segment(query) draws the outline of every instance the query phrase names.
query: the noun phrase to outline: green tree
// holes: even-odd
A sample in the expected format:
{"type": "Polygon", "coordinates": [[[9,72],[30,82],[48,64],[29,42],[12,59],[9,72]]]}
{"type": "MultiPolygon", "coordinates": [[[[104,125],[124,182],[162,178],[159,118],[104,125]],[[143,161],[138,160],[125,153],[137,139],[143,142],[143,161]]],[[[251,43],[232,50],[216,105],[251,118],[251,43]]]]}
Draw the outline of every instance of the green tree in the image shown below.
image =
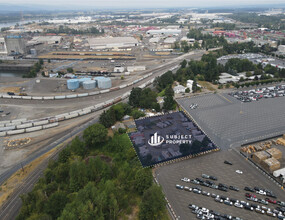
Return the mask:
{"type": "Polygon", "coordinates": [[[142,89],[137,87],[136,88],[132,88],[129,98],[129,103],[130,105],[135,107],[139,107],[139,105],[141,97],[142,89]]]}
{"type": "Polygon", "coordinates": [[[140,206],[139,217],[140,220],[157,220],[162,219],[165,214],[165,208],[166,202],[164,198],[164,196],[160,187],[156,185],[152,185],[151,187],[144,192],[140,206]]]}
{"type": "Polygon", "coordinates": [[[66,193],[62,191],[58,191],[51,195],[51,196],[45,204],[45,209],[46,213],[50,215],[53,218],[51,219],[56,219],[60,216],[61,212],[67,203],[68,201],[67,195],[66,193]]]}
{"type": "Polygon", "coordinates": [[[187,87],[185,90],[186,93],[190,93],[190,89],[187,87]]]}
{"type": "Polygon", "coordinates": [[[107,135],[108,131],[103,125],[97,123],[95,124],[90,126],[86,129],[84,130],[83,134],[83,138],[85,142],[88,147],[96,147],[100,146],[104,143],[105,143],[107,139],[107,135]]]}
{"type": "Polygon", "coordinates": [[[151,169],[145,168],[146,169],[141,169],[137,170],[135,177],[135,188],[139,194],[143,194],[145,190],[146,190],[152,185],[153,181],[152,172],[151,174],[151,169]]]}
{"type": "Polygon", "coordinates": [[[73,73],[74,72],[73,68],[69,67],[67,69],[68,74],[69,73],[73,73]]]}
{"type": "Polygon", "coordinates": [[[176,104],[172,96],[167,96],[164,98],[163,109],[168,110],[174,110],[176,105],[176,104]]]}

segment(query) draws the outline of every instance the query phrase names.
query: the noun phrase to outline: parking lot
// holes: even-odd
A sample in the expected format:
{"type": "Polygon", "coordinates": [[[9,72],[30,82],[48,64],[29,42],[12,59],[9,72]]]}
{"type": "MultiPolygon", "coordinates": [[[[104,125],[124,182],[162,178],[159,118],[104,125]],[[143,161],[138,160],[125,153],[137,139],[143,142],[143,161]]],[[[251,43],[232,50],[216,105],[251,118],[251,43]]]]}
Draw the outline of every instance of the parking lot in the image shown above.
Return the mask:
{"type": "Polygon", "coordinates": [[[285,95],[285,85],[278,85],[274,86],[266,87],[261,87],[256,89],[244,90],[231,92],[228,94],[234,97],[243,102],[259,101],[260,99],[265,98],[263,99],[269,98],[273,98],[284,97],[285,95]]]}
{"type": "Polygon", "coordinates": [[[209,94],[188,98],[177,99],[177,101],[190,115],[194,120],[207,135],[209,137],[214,141],[217,146],[223,149],[239,146],[243,143],[247,143],[275,136],[285,133],[285,103],[282,97],[278,98],[263,99],[259,101],[244,103],[227,94],[222,93],[220,94],[209,94]],[[194,103],[199,105],[196,109],[190,109],[190,105],[194,103]]]}
{"type": "MultiPolygon", "coordinates": [[[[190,204],[194,204],[201,207],[216,211],[220,213],[242,218],[243,220],[260,219],[264,220],[269,219],[273,219],[273,217],[243,209],[216,202],[210,195],[209,197],[201,194],[197,194],[175,188],[176,184],[193,188],[193,187],[197,186],[208,192],[218,194],[218,195],[245,201],[254,204],[271,208],[278,207],[278,205],[269,204],[265,205],[255,202],[246,200],[244,187],[248,186],[252,188],[256,186],[270,190],[277,196],[277,200],[285,201],[285,192],[275,184],[253,166],[249,164],[246,160],[233,150],[223,150],[225,151],[218,152],[168,165],[156,168],[155,172],[157,180],[162,187],[165,194],[175,213],[179,219],[196,219],[196,215],[192,213],[188,206],[190,204]],[[226,184],[227,186],[231,185],[240,188],[239,192],[229,190],[226,192],[220,190],[181,181],[181,178],[186,177],[192,179],[199,178],[203,179],[201,176],[203,173],[217,177],[219,179],[213,182],[226,184]],[[227,160],[233,163],[233,165],[228,165],[224,164],[224,160],[227,160]],[[234,171],[241,170],[244,174],[239,174],[234,171]]],[[[251,193],[261,199],[270,198],[270,197],[253,193],[251,193]]]]}

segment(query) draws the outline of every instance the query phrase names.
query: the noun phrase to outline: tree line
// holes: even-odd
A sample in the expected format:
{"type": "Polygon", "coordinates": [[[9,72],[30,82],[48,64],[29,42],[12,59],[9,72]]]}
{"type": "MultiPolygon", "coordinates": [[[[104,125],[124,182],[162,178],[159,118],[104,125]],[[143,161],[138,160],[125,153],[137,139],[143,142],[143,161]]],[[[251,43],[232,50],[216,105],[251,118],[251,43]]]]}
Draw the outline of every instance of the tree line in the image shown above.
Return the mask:
{"type": "Polygon", "coordinates": [[[73,139],[71,143],[60,152],[57,160],[51,160],[48,166],[44,172],[44,176],[36,183],[32,191],[21,196],[22,202],[22,207],[16,220],[29,219],[56,219],[61,220],[96,219],[100,220],[109,219],[123,219],[134,212],[137,206],[140,211],[136,215],[140,220],[159,219],[168,219],[166,212],[166,203],[161,188],[153,182],[151,169],[147,168],[143,169],[129,140],[127,134],[123,134],[115,133],[113,137],[109,137],[107,128],[99,123],[95,123],[84,130],[82,138],[77,137],[73,139]]]}

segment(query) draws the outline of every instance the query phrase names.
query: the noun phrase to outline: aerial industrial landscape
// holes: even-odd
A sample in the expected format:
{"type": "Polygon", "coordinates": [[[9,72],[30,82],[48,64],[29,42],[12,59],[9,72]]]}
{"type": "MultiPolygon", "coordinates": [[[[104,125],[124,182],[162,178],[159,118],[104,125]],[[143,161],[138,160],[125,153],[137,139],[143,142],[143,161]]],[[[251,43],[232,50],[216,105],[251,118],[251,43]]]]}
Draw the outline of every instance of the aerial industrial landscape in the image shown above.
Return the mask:
{"type": "MultiPolygon", "coordinates": [[[[52,5],[23,6],[17,1],[10,5],[0,1],[0,74],[0,220],[18,219],[138,219],[142,220],[159,219],[233,219],[237,220],[268,219],[285,219],[285,5],[275,3],[271,6],[258,4],[254,7],[247,5],[220,7],[191,6],[184,7],[166,6],[142,8],[125,2],[111,9],[96,9],[96,4],[83,0],[80,6],[72,2],[66,9],[60,9],[52,5]]],[[[60,0],[57,4],[65,4],[66,0],[60,0]]]]}

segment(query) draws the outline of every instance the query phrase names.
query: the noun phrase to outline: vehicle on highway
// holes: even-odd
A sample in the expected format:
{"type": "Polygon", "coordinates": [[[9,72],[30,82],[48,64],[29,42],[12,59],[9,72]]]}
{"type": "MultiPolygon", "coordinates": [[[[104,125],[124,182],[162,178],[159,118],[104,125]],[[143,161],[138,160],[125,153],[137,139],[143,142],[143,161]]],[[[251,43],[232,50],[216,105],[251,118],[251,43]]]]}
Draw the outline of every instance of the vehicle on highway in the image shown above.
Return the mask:
{"type": "Polygon", "coordinates": [[[224,163],[230,165],[234,165],[232,163],[226,160],[225,159],[224,163]]]}
{"type": "Polygon", "coordinates": [[[236,170],[235,172],[239,174],[243,174],[244,173],[240,170],[236,170]]]}
{"type": "Polygon", "coordinates": [[[181,181],[189,183],[190,181],[190,179],[185,177],[181,179],[181,181]]]}
{"type": "Polygon", "coordinates": [[[176,184],[176,188],[179,189],[181,189],[181,191],[184,187],[178,184],[176,184]]]}
{"type": "Polygon", "coordinates": [[[13,96],[16,94],[13,92],[7,92],[8,95],[13,96]]]}
{"type": "Polygon", "coordinates": [[[21,92],[23,93],[19,93],[19,96],[27,96],[27,93],[21,92]]]}

